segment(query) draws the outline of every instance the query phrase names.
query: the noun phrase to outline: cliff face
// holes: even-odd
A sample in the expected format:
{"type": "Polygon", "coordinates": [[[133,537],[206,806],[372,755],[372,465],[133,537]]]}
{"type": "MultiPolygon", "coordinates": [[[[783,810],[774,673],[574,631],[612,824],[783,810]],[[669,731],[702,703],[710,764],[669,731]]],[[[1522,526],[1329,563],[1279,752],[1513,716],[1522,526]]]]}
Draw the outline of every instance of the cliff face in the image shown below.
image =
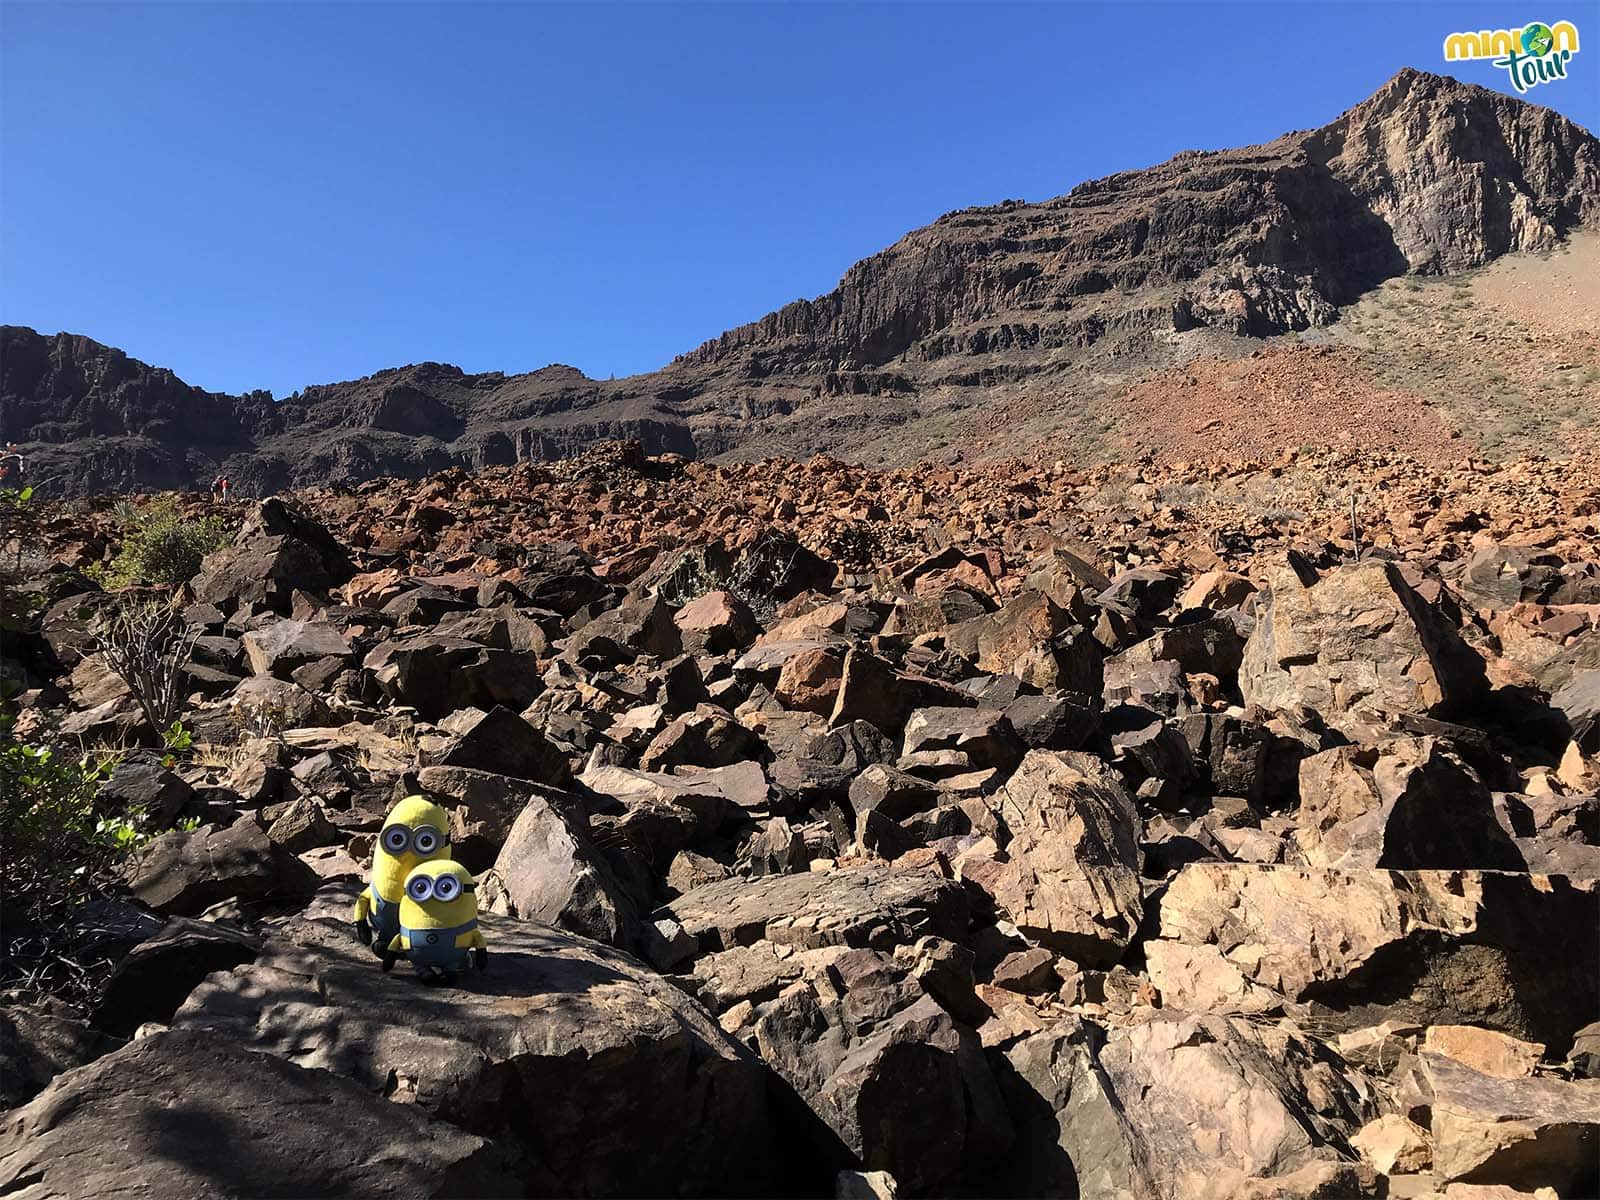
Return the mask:
{"type": "Polygon", "coordinates": [[[258,489],[568,456],[598,438],[635,437],[650,450],[703,454],[838,451],[925,410],[925,402],[981,404],[988,389],[1054,387],[1064,362],[1106,343],[1135,358],[1155,335],[1201,328],[1255,337],[1326,324],[1362,292],[1399,273],[1452,273],[1505,254],[1547,248],[1600,210],[1600,141],[1557,113],[1450,79],[1407,70],[1326,127],[1245,149],[1182,153],[1164,164],[1082,184],[1061,198],[954,212],[848,269],[838,288],[722,334],[652,375],[600,383],[562,366],[510,377],[424,363],[307,390],[285,400],[211,395],[85,338],[6,329],[0,426],[75,489],[168,486],[209,477],[219,464],[243,485],[258,489]]]}
{"type": "Polygon", "coordinates": [[[1329,320],[1334,307],[1400,271],[1459,271],[1508,252],[1546,248],[1600,208],[1600,146],[1594,137],[1553,111],[1446,78],[1408,70],[1322,130],[1287,135],[1265,145],[1217,152],[1186,152],[1159,166],[1086,183],[1064,196],[1038,204],[1013,203],[950,214],[848,270],[838,289],[812,301],[800,301],[704,344],[679,362],[701,365],[753,350],[787,352],[796,366],[867,367],[911,351],[922,358],[983,349],[1020,338],[1053,347],[1092,337],[1115,316],[1170,299],[1185,320],[1240,324],[1242,332],[1279,332],[1329,320]],[[964,339],[933,336],[965,325],[964,339]]]}

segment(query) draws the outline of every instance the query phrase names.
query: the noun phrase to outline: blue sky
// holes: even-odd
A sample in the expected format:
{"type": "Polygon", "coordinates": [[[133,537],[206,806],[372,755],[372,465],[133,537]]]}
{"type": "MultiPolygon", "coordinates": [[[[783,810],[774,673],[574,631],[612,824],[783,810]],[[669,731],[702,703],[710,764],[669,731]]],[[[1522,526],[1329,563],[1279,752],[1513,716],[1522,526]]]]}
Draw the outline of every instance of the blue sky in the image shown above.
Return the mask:
{"type": "MultiPolygon", "coordinates": [[[[600,378],[649,370],[726,328],[831,288],[849,265],[950,209],[1011,198],[1046,199],[1085,179],[1157,162],[1180,150],[1247,144],[1327,122],[1406,65],[1441,71],[1445,33],[1571,18],[1586,38],[1600,38],[1592,2],[1538,10],[1522,4],[1387,3],[857,4],[39,4],[0,2],[0,320],[91,335],[214,391],[268,387],[278,394],[428,358],[508,373],[564,361],[600,378]]],[[[1600,41],[1573,60],[1571,77],[1530,94],[1592,129],[1600,128],[1600,41]]],[[[1459,78],[1498,87],[1505,73],[1481,63],[1452,65],[1459,78]]]]}

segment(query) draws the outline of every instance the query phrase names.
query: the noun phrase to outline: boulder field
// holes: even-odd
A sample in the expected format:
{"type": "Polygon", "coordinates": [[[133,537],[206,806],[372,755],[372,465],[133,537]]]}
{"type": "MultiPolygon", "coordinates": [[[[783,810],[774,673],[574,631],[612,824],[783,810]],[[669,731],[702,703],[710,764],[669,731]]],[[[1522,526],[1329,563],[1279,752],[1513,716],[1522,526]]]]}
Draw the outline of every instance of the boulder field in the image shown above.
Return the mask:
{"type": "MultiPolygon", "coordinates": [[[[1255,540],[1149,538],[1135,554],[1127,523],[1079,538],[927,538],[920,547],[829,543],[823,510],[767,521],[728,518],[607,549],[524,527],[509,474],[470,501],[435,481],[385,525],[390,483],[353,495],[257,501],[235,539],[174,594],[195,639],[184,682],[188,753],[164,753],[85,630],[113,602],[75,568],[107,541],[94,509],[48,516],[37,620],[4,648],[19,738],[107,741],[125,748],[101,795],[177,826],[120,862],[115,890],[82,925],[120,930],[110,969],[87,1004],[64,1004],[9,978],[0,1027],[0,1193],[9,1196],[886,1196],[985,1195],[1116,1198],[1585,1196],[1600,1190],[1600,673],[1600,568],[1575,536],[1533,544],[1446,536],[1355,548],[1305,532],[1255,540]],[[380,968],[347,923],[387,808],[418,791],[446,809],[456,857],[476,875],[489,970],[434,987],[380,968]]],[[[646,524],[662,461],[592,458],[564,486],[613,531],[618,513],[646,524]]]]}

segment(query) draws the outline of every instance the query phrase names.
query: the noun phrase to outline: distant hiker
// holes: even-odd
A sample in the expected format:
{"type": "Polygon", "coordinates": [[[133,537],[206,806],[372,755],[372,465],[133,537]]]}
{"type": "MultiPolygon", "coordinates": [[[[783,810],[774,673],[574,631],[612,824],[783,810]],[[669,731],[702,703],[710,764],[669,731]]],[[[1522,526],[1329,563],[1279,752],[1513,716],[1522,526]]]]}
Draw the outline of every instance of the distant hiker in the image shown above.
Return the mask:
{"type": "Polygon", "coordinates": [[[19,476],[23,474],[24,462],[22,454],[18,451],[15,443],[7,442],[4,449],[4,453],[0,455],[0,478],[4,477],[10,473],[13,467],[19,476]]]}
{"type": "Polygon", "coordinates": [[[213,501],[217,501],[222,498],[223,482],[223,476],[219,474],[213,480],[211,486],[211,493],[213,501]]]}
{"type": "Polygon", "coordinates": [[[220,481],[221,493],[221,499],[224,504],[227,503],[231,484],[227,477],[223,476],[220,481]]]}

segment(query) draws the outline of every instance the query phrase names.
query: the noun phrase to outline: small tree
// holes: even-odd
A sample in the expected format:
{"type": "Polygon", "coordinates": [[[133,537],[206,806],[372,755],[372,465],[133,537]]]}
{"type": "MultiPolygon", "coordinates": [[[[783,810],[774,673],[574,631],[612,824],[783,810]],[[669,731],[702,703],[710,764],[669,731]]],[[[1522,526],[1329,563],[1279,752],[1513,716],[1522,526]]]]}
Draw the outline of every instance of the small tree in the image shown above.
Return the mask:
{"type": "Polygon", "coordinates": [[[154,732],[159,736],[165,734],[181,715],[183,669],[188,662],[198,631],[188,626],[180,612],[170,604],[152,601],[129,604],[103,625],[98,638],[99,648],[111,670],[121,678],[135,698],[154,732]]]}

